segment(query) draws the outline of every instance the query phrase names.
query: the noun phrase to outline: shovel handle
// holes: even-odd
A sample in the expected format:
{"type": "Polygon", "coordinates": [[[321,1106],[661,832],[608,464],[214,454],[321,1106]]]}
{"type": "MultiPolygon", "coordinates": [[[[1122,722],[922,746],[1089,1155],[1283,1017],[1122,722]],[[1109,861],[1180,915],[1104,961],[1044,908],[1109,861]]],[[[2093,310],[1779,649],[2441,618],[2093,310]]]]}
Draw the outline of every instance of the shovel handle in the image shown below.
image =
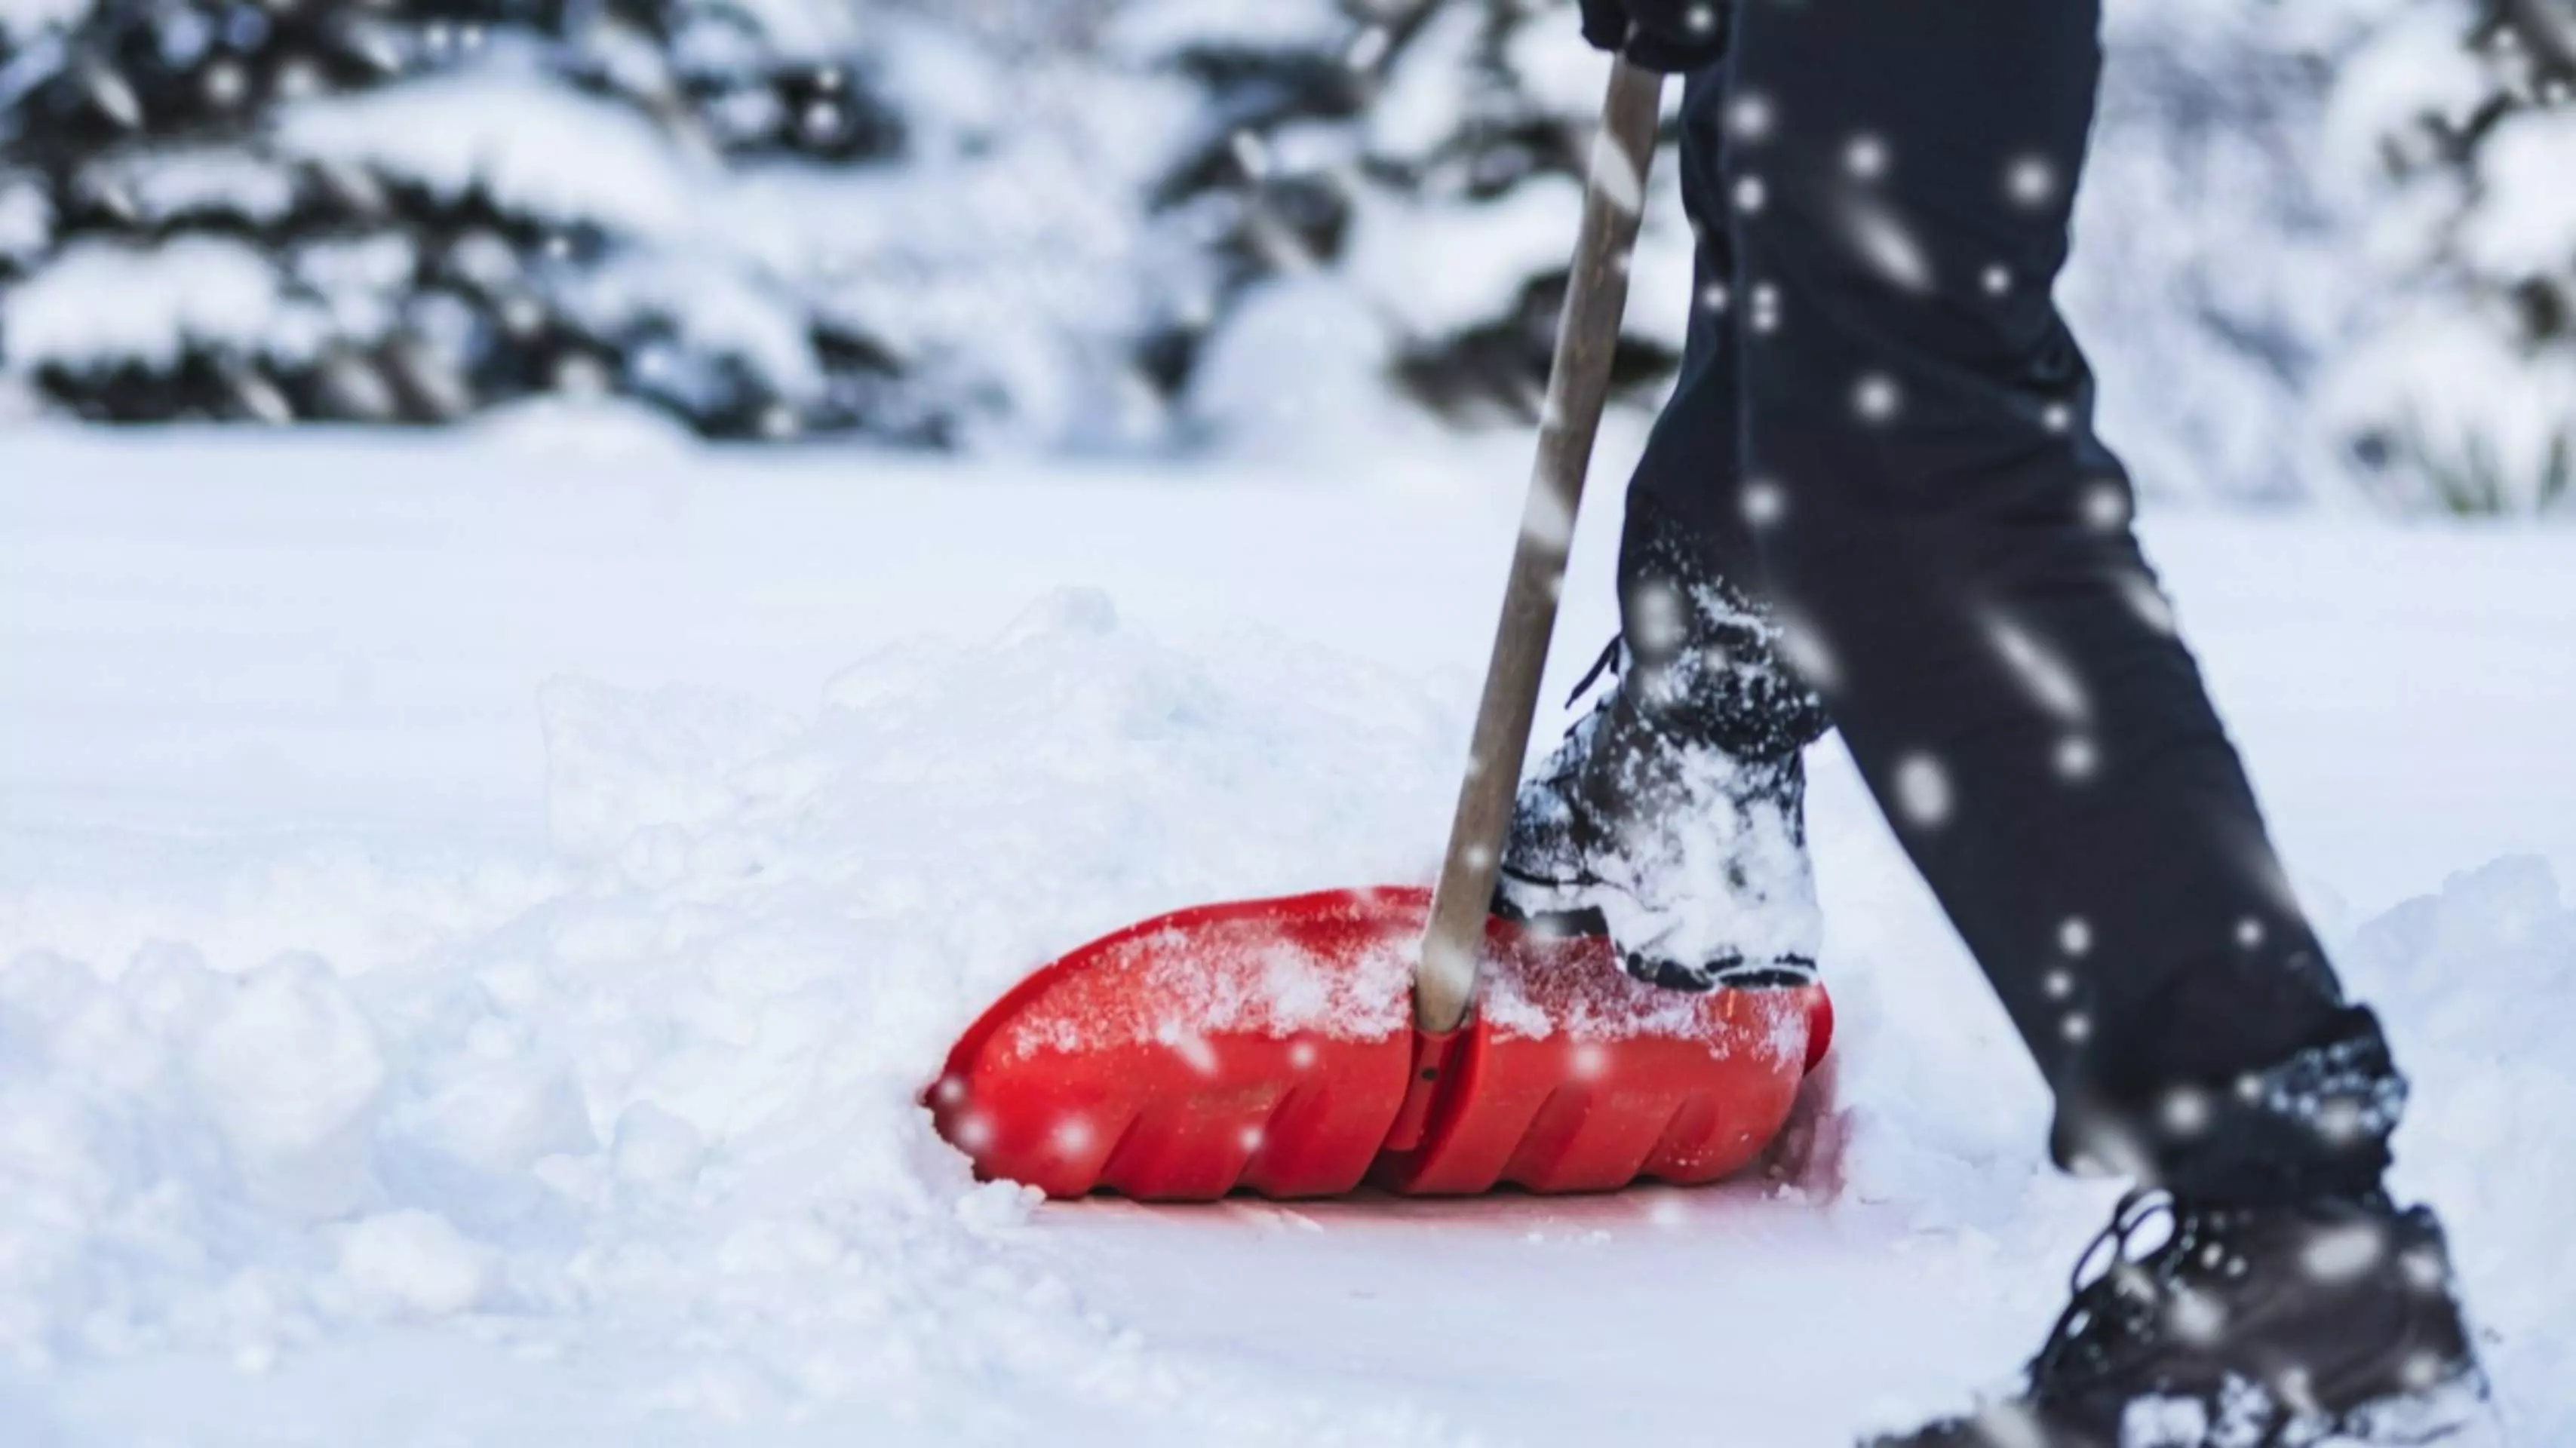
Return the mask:
{"type": "Polygon", "coordinates": [[[1441,1035],[1462,1025],[1472,1006],[1485,925],[1531,729],[1586,473],[1607,394],[1660,113],[1662,77],[1614,57],[1600,124],[1590,154],[1582,218],[1549,375],[1534,468],[1449,840],[1415,974],[1415,1018],[1422,1031],[1441,1035]]]}

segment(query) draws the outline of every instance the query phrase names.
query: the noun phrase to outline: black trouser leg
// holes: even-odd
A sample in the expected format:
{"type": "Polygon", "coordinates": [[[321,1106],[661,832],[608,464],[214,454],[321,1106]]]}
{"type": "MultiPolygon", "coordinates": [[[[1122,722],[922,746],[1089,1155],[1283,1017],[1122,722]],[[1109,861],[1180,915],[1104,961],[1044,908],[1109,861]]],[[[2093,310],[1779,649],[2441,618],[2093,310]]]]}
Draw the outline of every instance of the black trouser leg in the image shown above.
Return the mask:
{"type": "Polygon", "coordinates": [[[1726,77],[1720,68],[1685,77],[1680,177],[1684,206],[1696,236],[1694,293],[1680,373],[1629,489],[1622,557],[1622,575],[1634,575],[1657,534],[1679,533],[1696,541],[1738,588],[1749,588],[1761,570],[1744,499],[1740,356],[1735,313],[1741,304],[1722,170],[1726,77]]]}
{"type": "Polygon", "coordinates": [[[2129,529],[2130,484],[2091,428],[2092,374],[2052,301],[2099,69],[2096,0],[1742,0],[1726,72],[1693,78],[1683,160],[1686,197],[1703,234],[1703,299],[1683,377],[1632,490],[1632,509],[1694,529],[1725,571],[1772,604],[1882,808],[1997,991],[2060,1100],[2056,1150],[2202,1195],[2252,1199],[2366,1188],[2377,1180],[2403,1090],[2370,1013],[2348,1006],[2277,865],[2245,776],[2129,529]]]}

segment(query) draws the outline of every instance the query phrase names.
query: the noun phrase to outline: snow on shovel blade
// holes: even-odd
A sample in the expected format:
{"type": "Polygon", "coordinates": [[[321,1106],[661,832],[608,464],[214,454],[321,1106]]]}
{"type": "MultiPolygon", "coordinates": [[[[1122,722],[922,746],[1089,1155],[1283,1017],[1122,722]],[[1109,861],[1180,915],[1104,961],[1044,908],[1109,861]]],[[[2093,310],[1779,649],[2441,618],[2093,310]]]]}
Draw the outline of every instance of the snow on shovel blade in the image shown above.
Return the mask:
{"type": "Polygon", "coordinates": [[[1541,1192],[1614,1189],[1636,1179],[1709,1182],[1750,1162],[1784,1123],[1803,1075],[1824,1054],[1831,1014],[1821,989],[1726,991],[1690,996],[1641,985],[1622,973],[1603,941],[1544,939],[1492,923],[1476,1015],[1463,1030],[1435,1038],[1412,1025],[1411,977],[1429,892],[1403,888],[1332,892],[1193,908],[1146,921],[1098,940],[1043,968],[992,1006],[960,1040],[927,1097],[940,1133],[971,1157],[980,1176],[1027,1182],[1060,1199],[1105,1189],[1148,1200],[1210,1200],[1239,1189],[1282,1198],[1341,1195],[1364,1183],[1416,1196],[1474,1193],[1508,1182],[1541,1192]]]}

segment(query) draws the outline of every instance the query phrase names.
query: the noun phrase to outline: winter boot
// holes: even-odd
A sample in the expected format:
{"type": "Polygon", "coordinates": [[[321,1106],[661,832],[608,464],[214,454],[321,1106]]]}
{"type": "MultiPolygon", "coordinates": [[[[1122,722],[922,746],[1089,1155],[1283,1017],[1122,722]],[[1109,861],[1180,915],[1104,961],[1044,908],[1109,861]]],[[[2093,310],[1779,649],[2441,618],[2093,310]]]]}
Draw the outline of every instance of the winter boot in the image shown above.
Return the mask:
{"type": "Polygon", "coordinates": [[[2488,1448],[2503,1441],[2457,1300],[2442,1231],[2429,1209],[2397,1210],[2382,1196],[2322,1199],[2295,1206],[2226,1208],[2186,1203],[2162,1193],[2132,1192],[2078,1264],[2072,1299],[2015,1395],[1967,1418],[1939,1422],[1909,1437],[1875,1440],[1874,1448],[2379,1448],[2384,1444],[2488,1448]],[[2098,1257],[2108,1264],[2088,1283],[2082,1274],[2098,1257]],[[2151,1240],[2159,1221],[2170,1224],[2162,1241],[2151,1240]]]}
{"type": "Polygon", "coordinates": [[[1576,699],[1606,675],[1613,683],[1520,793],[1500,869],[1494,911],[1539,931],[1609,936],[1632,975],[1679,990],[1803,983],[1814,978],[1818,925],[1804,835],[1801,748],[1823,732],[1820,702],[1780,666],[1773,624],[1702,561],[1704,550],[1659,519],[1633,517],[1622,560],[1622,631],[1576,691],[1576,699]]]}

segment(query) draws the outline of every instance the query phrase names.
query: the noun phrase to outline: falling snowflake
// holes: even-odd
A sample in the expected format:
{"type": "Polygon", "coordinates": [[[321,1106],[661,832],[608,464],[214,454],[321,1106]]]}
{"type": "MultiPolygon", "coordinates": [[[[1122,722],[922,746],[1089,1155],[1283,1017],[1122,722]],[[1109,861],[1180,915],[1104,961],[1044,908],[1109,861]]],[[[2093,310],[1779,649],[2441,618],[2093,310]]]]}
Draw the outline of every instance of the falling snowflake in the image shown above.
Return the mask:
{"type": "Polygon", "coordinates": [[[2010,290],[2013,277],[2007,268],[1999,264],[1987,266],[1981,275],[1981,284],[1986,293],[1993,296],[2002,296],[2010,290]]]}
{"type": "Polygon", "coordinates": [[[2061,922],[2057,933],[2059,946],[2067,955],[2080,957],[2089,953],[2093,943],[2093,932],[2089,921],[2079,916],[2070,916],[2061,922]]]}
{"type": "Polygon", "coordinates": [[[1885,175],[1889,160],[1888,147],[1882,138],[1872,134],[1862,134],[1852,138],[1845,147],[1843,158],[1845,169],[1852,177],[1865,181],[1874,181],[1885,175]]]}
{"type": "Polygon", "coordinates": [[[1785,610],[1778,617],[1780,655],[1810,687],[1829,692],[1838,686],[1841,677],[1838,661],[1818,631],[1801,615],[1785,610]]]}
{"type": "MultiPolygon", "coordinates": [[[[2185,1342],[2206,1347],[2217,1342],[2225,1330],[2227,1318],[2224,1306],[2209,1294],[2185,1288],[2175,1290],[2166,1306],[2166,1319],[2175,1336],[2185,1342]]],[[[2232,1437],[2229,1441],[2243,1441],[2232,1437]]]]}
{"type": "Polygon", "coordinates": [[[2092,778],[2099,770],[2098,748],[2090,738],[2079,735],[2064,738],[2056,748],[2053,761],[2055,769],[2061,778],[2078,782],[2092,778]]]}
{"type": "Polygon", "coordinates": [[[1892,420],[1900,410],[1902,401],[1900,389],[1893,379],[1883,374],[1872,373],[1862,377],[1854,387],[1852,401],[1855,413],[1864,421],[1874,424],[1883,424],[1892,420]]]}
{"type": "MultiPolygon", "coordinates": [[[[1560,550],[1570,546],[1576,519],[1564,500],[1551,489],[1532,488],[1526,501],[1520,536],[1535,543],[1560,550]]],[[[1564,410],[1552,389],[1543,410],[1542,424],[1552,428],[1562,426],[1564,410]]]]}
{"type": "Polygon", "coordinates": [[[1955,804],[1950,778],[1940,762],[1928,754],[1917,752],[1902,757],[1896,764],[1893,780],[1896,801],[1904,819],[1920,828],[1938,828],[1950,819],[1955,804]]]}
{"type": "Polygon", "coordinates": [[[1997,615],[1986,620],[1990,643],[2033,699],[2041,706],[2064,721],[2081,724],[2090,718],[2090,699],[2070,662],[2011,619],[1997,615]]]}
{"type": "Polygon", "coordinates": [[[1762,478],[1748,483],[1743,490],[1742,503],[1745,520],[1757,529],[1765,529],[1775,524],[1785,515],[1787,505],[1786,492],[1775,482],[1762,478]]]}
{"type": "Polygon", "coordinates": [[[1758,333],[1767,334],[1777,329],[1780,318],[1780,299],[1778,289],[1773,283],[1756,283],[1752,290],[1749,325],[1758,333]]]}
{"type": "Polygon", "coordinates": [[[1175,1022],[1165,1022],[1158,1025],[1156,1035],[1158,1042],[1174,1052],[1194,1071],[1203,1076],[1215,1076],[1220,1068],[1215,1050],[1206,1037],[1175,1022]]]}
{"type": "Polygon", "coordinates": [[[2059,181],[2056,169],[2047,159],[2037,156],[2024,156],[2013,160],[2007,167],[2004,180],[2006,194],[2016,204],[2030,209],[2045,205],[2058,195],[2059,181]]]}
{"type": "Polygon", "coordinates": [[[1759,214],[1767,203],[1767,188],[1762,178],[1756,175],[1746,175],[1739,178],[1734,184],[1732,192],[1734,204],[1739,211],[1748,214],[1759,214]]]}
{"type": "Polygon", "coordinates": [[[1848,242],[1873,272],[1899,289],[1920,295],[1936,290],[1936,280],[1927,252],[1897,213],[1881,200],[1865,196],[1851,198],[1843,208],[1842,224],[1848,242]]]}
{"type": "Polygon", "coordinates": [[[241,67],[230,61],[218,61],[206,67],[201,84],[208,103],[219,109],[229,109],[239,104],[248,91],[248,79],[241,67]]]}
{"type": "Polygon", "coordinates": [[[1641,586],[1630,595],[1625,620],[1639,649],[1652,656],[1669,653],[1684,641],[1686,626],[1681,599],[1677,589],[1657,580],[1641,586]]]}
{"type": "Polygon", "coordinates": [[[1773,108],[1767,98],[1759,94],[1747,94],[1737,98],[1728,109],[1729,130],[1736,136],[1748,140],[1758,140],[1770,134],[1775,120],[1773,108]]]}
{"type": "Polygon", "coordinates": [[[2401,1379],[2411,1390],[2422,1391],[2432,1388],[2450,1367],[2447,1361],[2442,1355],[2429,1350],[2420,1350],[2409,1355],[2400,1366],[2401,1379]]]}
{"type": "Polygon", "coordinates": [[[2162,1112],[2163,1123],[2168,1130],[2179,1135],[2192,1135],[2206,1129],[2215,1113],[2205,1092],[2184,1086],[2168,1094],[2162,1112]]]}
{"type": "Polygon", "coordinates": [[[2300,1259],[2302,1268],[2317,1281],[2353,1280],[2377,1267],[2389,1248],[2385,1229],[2374,1220],[2315,1232],[2304,1245],[2300,1259]]]}
{"type": "Polygon", "coordinates": [[[2118,585],[2124,601],[2140,619],[2157,632],[2170,635],[2176,632],[2177,625],[2172,604],[2151,580],[2142,575],[2132,574],[2122,578],[2118,585]]]}
{"type": "Polygon", "coordinates": [[[2090,485],[2085,491],[2080,503],[2081,516],[2086,524],[2100,531],[2109,532],[2127,526],[2131,506],[2127,490],[2116,481],[2104,480],[2090,485]]]}

